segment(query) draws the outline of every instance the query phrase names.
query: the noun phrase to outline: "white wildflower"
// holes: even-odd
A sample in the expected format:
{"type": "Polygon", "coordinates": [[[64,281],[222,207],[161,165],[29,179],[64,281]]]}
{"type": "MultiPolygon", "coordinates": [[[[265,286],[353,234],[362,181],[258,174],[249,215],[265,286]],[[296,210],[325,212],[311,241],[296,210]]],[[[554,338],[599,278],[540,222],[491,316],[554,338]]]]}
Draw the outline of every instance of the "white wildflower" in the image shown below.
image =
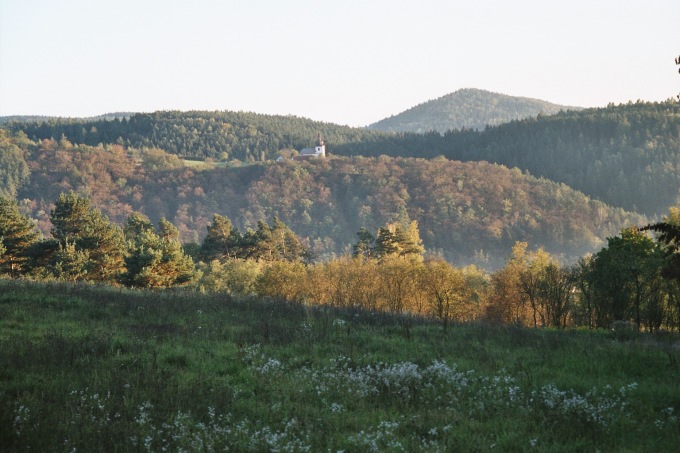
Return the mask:
{"type": "Polygon", "coordinates": [[[332,403],[330,407],[331,412],[334,413],[340,413],[345,411],[344,405],[336,403],[332,403]]]}

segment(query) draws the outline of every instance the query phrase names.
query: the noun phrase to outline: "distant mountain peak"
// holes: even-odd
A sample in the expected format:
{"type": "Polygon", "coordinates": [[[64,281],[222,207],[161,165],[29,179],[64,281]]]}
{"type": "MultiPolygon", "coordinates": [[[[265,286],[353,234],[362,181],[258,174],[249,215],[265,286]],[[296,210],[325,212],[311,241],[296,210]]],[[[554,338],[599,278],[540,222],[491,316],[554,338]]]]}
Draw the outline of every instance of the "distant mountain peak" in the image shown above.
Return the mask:
{"type": "Polygon", "coordinates": [[[443,133],[449,130],[466,128],[471,129],[483,129],[488,125],[496,125],[543,114],[548,115],[557,113],[562,110],[581,110],[580,107],[567,106],[559,105],[537,99],[513,96],[472,88],[464,88],[433,100],[422,103],[395,115],[370,125],[368,129],[373,129],[394,132],[413,132],[422,133],[433,131],[443,133]]]}

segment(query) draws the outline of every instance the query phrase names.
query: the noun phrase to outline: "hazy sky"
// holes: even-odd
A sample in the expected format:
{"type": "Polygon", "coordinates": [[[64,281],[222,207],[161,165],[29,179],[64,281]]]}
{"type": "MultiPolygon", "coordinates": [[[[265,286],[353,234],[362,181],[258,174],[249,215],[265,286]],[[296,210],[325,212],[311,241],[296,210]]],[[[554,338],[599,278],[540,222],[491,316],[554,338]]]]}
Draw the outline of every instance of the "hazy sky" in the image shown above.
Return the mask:
{"type": "Polygon", "coordinates": [[[680,76],[673,60],[680,54],[680,0],[568,0],[460,1],[346,0],[338,1],[284,0],[0,0],[0,115],[26,114],[88,116],[117,111],[191,110],[240,110],[272,114],[291,114],[334,123],[363,126],[458,89],[470,87],[571,105],[594,106],[639,100],[661,101],[680,93],[680,76]]]}

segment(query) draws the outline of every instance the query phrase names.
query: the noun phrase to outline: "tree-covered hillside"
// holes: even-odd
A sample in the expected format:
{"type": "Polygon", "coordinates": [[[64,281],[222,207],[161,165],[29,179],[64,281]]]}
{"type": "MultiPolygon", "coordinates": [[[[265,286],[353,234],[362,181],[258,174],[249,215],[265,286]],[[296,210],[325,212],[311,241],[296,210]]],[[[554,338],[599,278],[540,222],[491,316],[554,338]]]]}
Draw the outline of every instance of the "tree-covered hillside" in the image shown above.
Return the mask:
{"type": "Polygon", "coordinates": [[[38,140],[53,138],[58,140],[63,136],[73,143],[95,146],[101,143],[114,143],[136,148],[155,147],[183,157],[237,160],[245,162],[272,160],[276,158],[279,151],[289,149],[300,150],[314,144],[320,132],[326,142],[334,146],[359,142],[370,142],[372,137],[380,136],[380,132],[314,121],[298,117],[266,115],[245,112],[167,111],[151,113],[138,113],[126,118],[86,120],[78,119],[52,119],[40,122],[8,122],[7,127],[13,131],[23,130],[31,139],[38,140]]]}
{"type": "Polygon", "coordinates": [[[548,115],[557,113],[563,110],[581,110],[577,107],[562,106],[536,99],[521,97],[510,96],[477,89],[462,89],[436,99],[418,105],[398,114],[369,125],[370,129],[394,132],[411,132],[422,133],[433,131],[443,133],[450,130],[469,129],[483,130],[487,125],[496,125],[530,117],[534,117],[540,114],[548,115]]]}
{"type": "Polygon", "coordinates": [[[204,235],[214,213],[228,216],[240,230],[255,229],[259,220],[271,222],[276,215],[302,237],[317,256],[324,257],[345,252],[358,240],[356,234],[362,226],[372,231],[390,222],[406,223],[417,220],[426,249],[440,252],[451,261],[459,263],[475,261],[492,267],[506,258],[516,240],[528,241],[532,246],[544,245],[548,251],[573,258],[602,245],[604,238],[617,232],[623,226],[643,223],[645,219],[619,209],[613,209],[563,185],[532,177],[518,170],[484,162],[463,163],[442,158],[429,160],[412,158],[338,158],[306,162],[285,162],[198,171],[184,166],[177,157],[157,149],[126,149],[119,145],[98,146],[72,145],[68,140],[33,142],[21,136],[9,137],[4,133],[5,141],[22,151],[8,156],[26,164],[30,171],[30,184],[20,183],[16,193],[23,210],[38,220],[42,231],[50,231],[48,213],[61,192],[75,190],[87,196],[113,221],[121,225],[133,210],[146,214],[155,223],[164,216],[177,226],[182,240],[198,242],[204,235]]]}
{"type": "Polygon", "coordinates": [[[654,216],[662,215],[677,202],[680,189],[680,103],[672,100],[662,103],[632,103],[604,108],[562,113],[517,121],[477,131],[451,131],[441,136],[437,133],[421,134],[405,134],[382,137],[360,146],[339,146],[334,149],[335,154],[349,154],[433,157],[441,155],[453,160],[494,162],[528,171],[533,175],[560,182],[612,205],[654,216]]]}
{"type": "Polygon", "coordinates": [[[341,126],[292,117],[229,112],[159,112],[151,114],[135,114],[129,119],[108,121],[56,120],[39,123],[10,122],[6,127],[14,131],[24,131],[30,139],[40,140],[52,137],[57,140],[63,136],[72,142],[95,146],[101,143],[116,143],[133,148],[156,147],[179,156],[248,162],[272,160],[283,150],[300,149],[311,146],[320,132],[327,143],[327,151],[334,155],[376,157],[381,155],[430,158],[442,155],[452,160],[493,162],[528,171],[532,174],[566,184],[608,204],[652,216],[664,215],[668,207],[676,203],[680,187],[680,103],[670,101],[662,103],[639,103],[568,112],[511,122],[480,131],[466,130],[450,131],[444,134],[389,133],[341,126]]]}
{"type": "Polygon", "coordinates": [[[467,145],[464,137],[461,144],[455,133],[443,138],[445,154],[449,159],[484,160],[527,170],[533,175],[564,183],[575,189],[602,200],[611,205],[655,216],[665,214],[669,206],[674,205],[680,193],[680,104],[676,102],[661,103],[642,103],[564,113],[538,119],[529,119],[492,128],[479,135],[472,146],[467,145]]]}

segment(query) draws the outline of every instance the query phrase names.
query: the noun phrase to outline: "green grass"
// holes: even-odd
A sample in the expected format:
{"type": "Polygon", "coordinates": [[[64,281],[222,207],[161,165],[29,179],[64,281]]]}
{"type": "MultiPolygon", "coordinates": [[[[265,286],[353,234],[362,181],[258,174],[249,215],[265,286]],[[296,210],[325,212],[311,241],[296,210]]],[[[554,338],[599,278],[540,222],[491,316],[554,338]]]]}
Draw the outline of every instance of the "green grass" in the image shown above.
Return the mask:
{"type": "Polygon", "coordinates": [[[0,280],[0,441],[3,451],[136,451],[182,450],[293,451],[488,451],[675,451],[680,437],[680,349],[677,335],[638,335],[623,341],[611,332],[536,330],[475,324],[453,326],[446,332],[433,321],[357,311],[307,307],[281,302],[182,292],[148,292],[83,285],[53,284],[0,280]]]}

